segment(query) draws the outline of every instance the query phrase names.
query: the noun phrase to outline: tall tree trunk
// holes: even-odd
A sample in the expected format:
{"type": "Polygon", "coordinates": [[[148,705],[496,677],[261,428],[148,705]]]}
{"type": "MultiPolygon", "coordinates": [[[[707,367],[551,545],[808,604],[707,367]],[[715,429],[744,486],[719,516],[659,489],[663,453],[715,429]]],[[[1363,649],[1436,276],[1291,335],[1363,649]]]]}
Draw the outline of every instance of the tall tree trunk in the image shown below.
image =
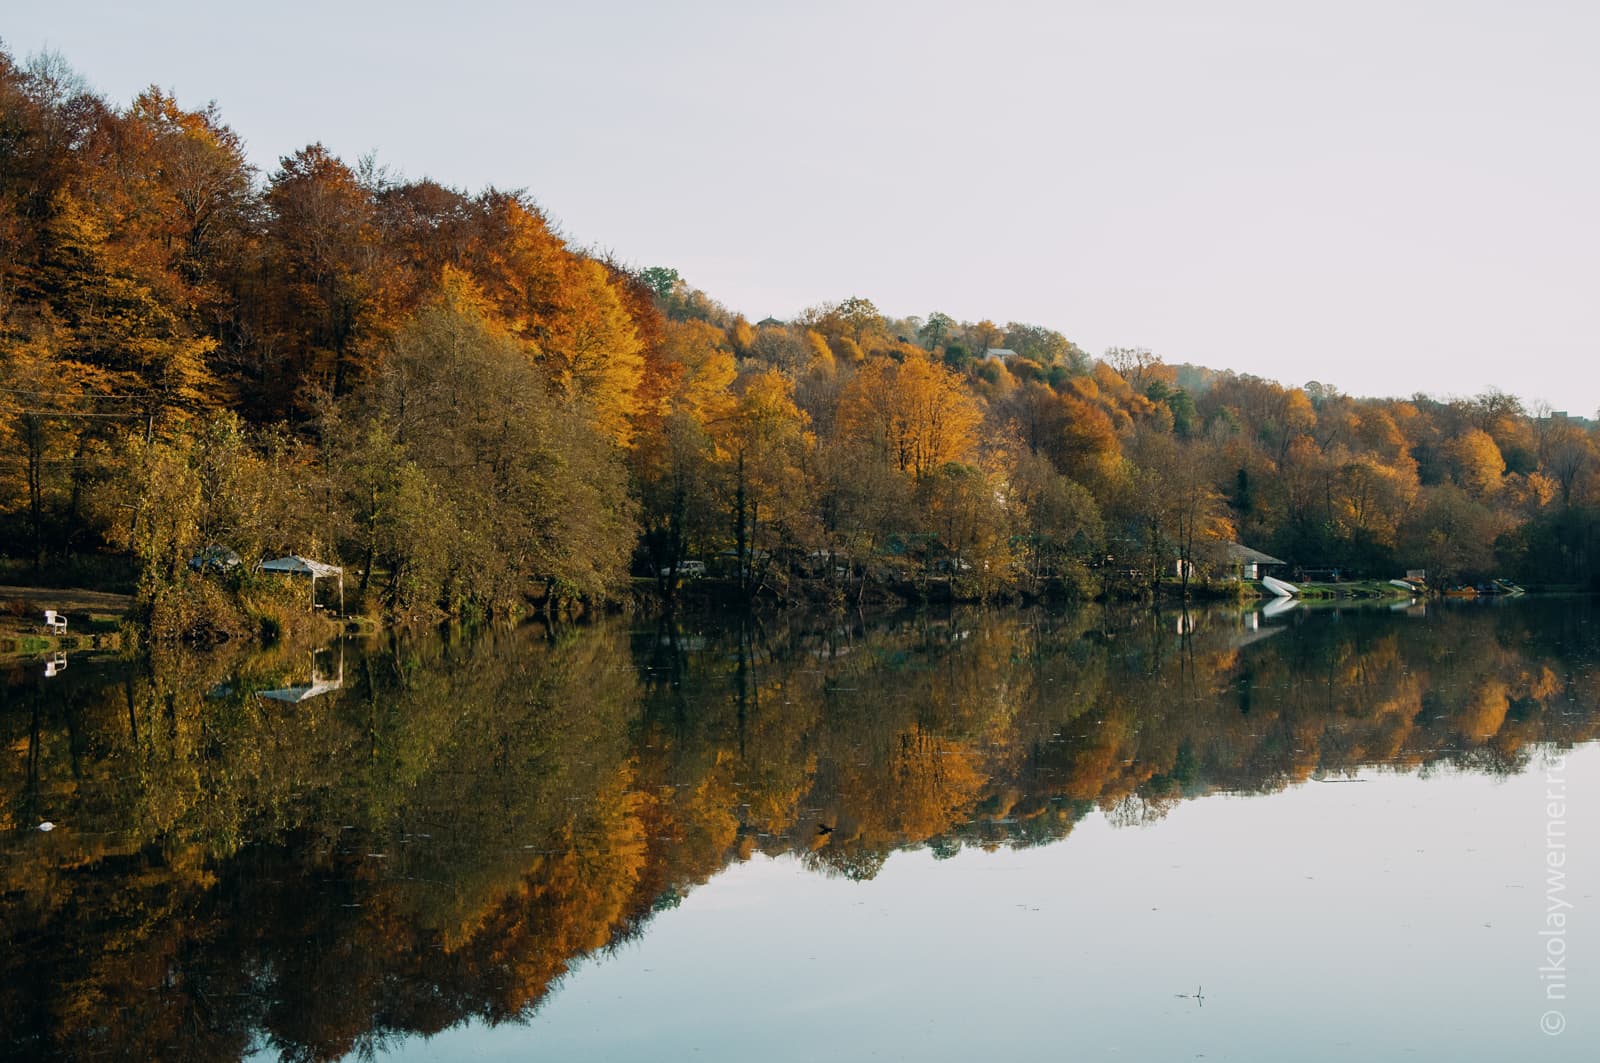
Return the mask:
{"type": "Polygon", "coordinates": [[[26,473],[29,496],[29,511],[33,566],[36,574],[42,571],[45,553],[42,508],[42,492],[44,441],[44,426],[42,418],[31,414],[24,417],[24,434],[27,450],[27,468],[26,473]]]}
{"type": "Polygon", "coordinates": [[[736,468],[735,517],[736,561],[738,569],[738,586],[742,597],[748,595],[751,569],[748,553],[747,518],[747,499],[745,473],[745,457],[742,450],[738,456],[736,468]]]}

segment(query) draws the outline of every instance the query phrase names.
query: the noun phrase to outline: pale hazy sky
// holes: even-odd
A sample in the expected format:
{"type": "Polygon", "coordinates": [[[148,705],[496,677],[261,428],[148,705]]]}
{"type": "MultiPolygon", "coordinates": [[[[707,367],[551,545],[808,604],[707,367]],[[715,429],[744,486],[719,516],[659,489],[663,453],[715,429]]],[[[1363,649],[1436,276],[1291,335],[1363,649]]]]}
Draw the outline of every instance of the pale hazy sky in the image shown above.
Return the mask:
{"type": "Polygon", "coordinates": [[[889,313],[1031,321],[1057,328],[1095,354],[1112,345],[1149,347],[1166,357],[1302,383],[1313,378],[1356,394],[1473,394],[1491,385],[1591,416],[1600,404],[1600,4],[1589,2],[1386,2],[894,3],[886,2],[416,3],[0,2],[0,35],[14,55],[57,49],[99,89],[121,103],[154,81],[194,106],[214,98],[262,167],[315,139],[352,160],[369,151],[402,173],[472,188],[528,188],[575,240],[640,265],[666,265],[752,319],[858,293],[889,313]]]}

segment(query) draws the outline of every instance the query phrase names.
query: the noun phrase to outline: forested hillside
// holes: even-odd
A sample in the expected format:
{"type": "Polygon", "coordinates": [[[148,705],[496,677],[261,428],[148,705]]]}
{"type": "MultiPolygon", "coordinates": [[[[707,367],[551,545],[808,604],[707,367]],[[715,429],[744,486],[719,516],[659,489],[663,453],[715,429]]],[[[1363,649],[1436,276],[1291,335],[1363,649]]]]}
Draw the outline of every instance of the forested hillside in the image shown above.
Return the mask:
{"type": "Polygon", "coordinates": [[[971,596],[1137,590],[1188,557],[1202,577],[1232,539],[1300,565],[1387,577],[1414,566],[1443,582],[1488,575],[1594,587],[1600,536],[1600,444],[1594,424],[1492,392],[1469,399],[1359,399],[1317,382],[1300,386],[1166,362],[1149,350],[1115,349],[1096,359],[1049,327],[887,316],[861,296],[752,324],[662,267],[637,269],[575,248],[523,191],[462,191],[341,159],[314,143],[261,174],[215,108],[192,109],[154,88],[122,107],[93,94],[61,60],[0,58],[0,553],[36,573],[86,559],[135,583],[150,609],[190,598],[190,557],[215,544],[249,559],[291,551],[346,564],[364,607],[411,615],[515,611],[616,597],[632,576],[651,576],[669,597],[686,561],[703,561],[749,595],[815,580],[843,593],[943,572],[971,596]]]}

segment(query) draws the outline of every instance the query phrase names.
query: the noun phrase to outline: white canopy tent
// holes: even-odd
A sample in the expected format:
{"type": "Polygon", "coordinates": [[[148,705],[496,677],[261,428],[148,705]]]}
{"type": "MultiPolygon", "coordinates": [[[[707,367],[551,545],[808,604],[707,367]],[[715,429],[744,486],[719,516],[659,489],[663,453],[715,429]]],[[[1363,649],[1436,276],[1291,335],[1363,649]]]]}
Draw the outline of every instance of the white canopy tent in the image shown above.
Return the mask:
{"type": "Polygon", "coordinates": [[[340,616],[344,614],[344,591],[342,575],[342,567],[323,563],[296,554],[261,562],[258,568],[263,571],[306,575],[310,577],[312,606],[316,605],[315,582],[320,578],[338,577],[340,608],[340,616]]]}

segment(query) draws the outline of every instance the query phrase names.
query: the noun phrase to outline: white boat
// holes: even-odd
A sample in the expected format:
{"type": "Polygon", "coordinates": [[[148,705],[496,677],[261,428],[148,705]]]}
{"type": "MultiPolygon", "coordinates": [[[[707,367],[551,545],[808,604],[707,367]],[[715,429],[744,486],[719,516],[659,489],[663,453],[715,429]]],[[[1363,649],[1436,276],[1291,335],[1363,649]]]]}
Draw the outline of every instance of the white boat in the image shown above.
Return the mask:
{"type": "Polygon", "coordinates": [[[1270,576],[1264,576],[1261,580],[1262,586],[1277,597],[1282,598],[1298,597],[1300,592],[1298,587],[1270,576]]]}

